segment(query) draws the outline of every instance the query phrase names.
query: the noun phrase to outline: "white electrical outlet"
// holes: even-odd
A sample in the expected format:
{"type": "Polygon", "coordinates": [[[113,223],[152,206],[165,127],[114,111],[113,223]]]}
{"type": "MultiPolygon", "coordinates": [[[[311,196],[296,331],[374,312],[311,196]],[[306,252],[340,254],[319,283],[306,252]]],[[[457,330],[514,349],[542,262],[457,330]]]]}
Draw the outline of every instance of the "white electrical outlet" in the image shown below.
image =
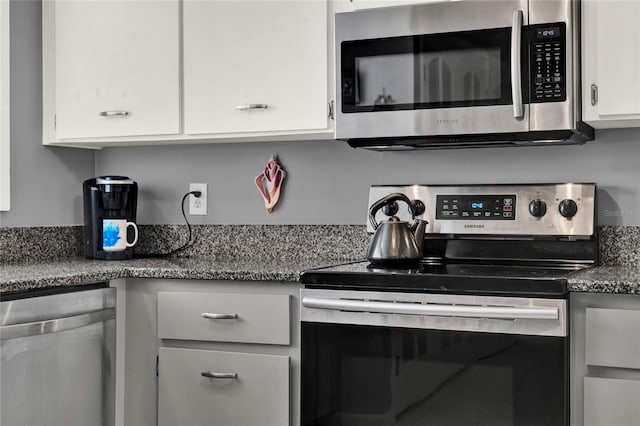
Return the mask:
{"type": "Polygon", "coordinates": [[[189,195],[189,215],[207,215],[207,183],[189,183],[189,191],[201,191],[201,196],[196,198],[193,194],[189,195]]]}

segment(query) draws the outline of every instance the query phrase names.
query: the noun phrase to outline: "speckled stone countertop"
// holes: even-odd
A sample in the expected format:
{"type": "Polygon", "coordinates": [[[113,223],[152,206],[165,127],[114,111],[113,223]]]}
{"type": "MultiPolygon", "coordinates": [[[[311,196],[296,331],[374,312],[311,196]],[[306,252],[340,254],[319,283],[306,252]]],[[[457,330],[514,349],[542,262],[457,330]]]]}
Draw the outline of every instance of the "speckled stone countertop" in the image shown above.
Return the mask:
{"type": "MultiPolygon", "coordinates": [[[[205,280],[289,281],[293,283],[297,282],[302,271],[346,262],[333,259],[276,260],[272,259],[230,259],[196,258],[136,259],[129,261],[105,261],[80,258],[71,258],[54,261],[0,265],[0,294],[5,294],[32,290],[85,284],[122,278],[194,279],[205,280]]],[[[568,289],[573,292],[590,292],[640,295],[640,267],[634,266],[618,265],[614,266],[598,266],[576,274],[569,278],[568,289]]]]}
{"type": "Polygon", "coordinates": [[[569,279],[568,284],[569,291],[574,292],[613,293],[618,294],[633,294],[640,295],[640,266],[626,265],[616,265],[614,266],[598,266],[578,273],[569,279]]]}
{"type": "MultiPolygon", "coordinates": [[[[195,243],[182,253],[188,257],[158,258],[138,258],[131,261],[110,261],[90,260],[82,257],[82,227],[0,228],[0,294],[63,286],[70,286],[122,278],[147,278],[282,281],[297,282],[302,271],[319,267],[335,265],[363,258],[370,240],[363,225],[288,225],[202,225],[194,227],[195,243]]],[[[640,294],[640,226],[605,226],[600,228],[600,266],[576,274],[569,278],[569,291],[629,294],[640,294]]],[[[184,227],[176,225],[141,225],[141,237],[136,254],[165,252],[186,233],[184,227]]]]}
{"type": "Polygon", "coordinates": [[[297,282],[303,270],[336,264],[336,260],[307,259],[303,260],[289,260],[234,259],[224,260],[209,258],[143,258],[126,261],[107,261],[78,258],[72,258],[53,261],[0,265],[0,294],[4,294],[56,287],[73,286],[122,278],[194,279],[203,280],[289,281],[297,282]]]}

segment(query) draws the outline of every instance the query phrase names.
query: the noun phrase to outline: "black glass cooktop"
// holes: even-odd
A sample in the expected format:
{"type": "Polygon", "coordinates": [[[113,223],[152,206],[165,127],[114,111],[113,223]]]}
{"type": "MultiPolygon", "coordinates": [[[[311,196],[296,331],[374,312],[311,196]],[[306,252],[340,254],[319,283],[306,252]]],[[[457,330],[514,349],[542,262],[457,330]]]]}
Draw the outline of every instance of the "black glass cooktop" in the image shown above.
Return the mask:
{"type": "Polygon", "coordinates": [[[350,263],[304,271],[301,276],[301,282],[311,288],[327,288],[384,291],[432,292],[466,294],[494,294],[520,296],[552,296],[563,297],[566,293],[566,283],[569,276],[585,266],[571,265],[534,265],[451,263],[437,264],[425,263],[413,265],[376,265],[366,261],[350,263]]]}

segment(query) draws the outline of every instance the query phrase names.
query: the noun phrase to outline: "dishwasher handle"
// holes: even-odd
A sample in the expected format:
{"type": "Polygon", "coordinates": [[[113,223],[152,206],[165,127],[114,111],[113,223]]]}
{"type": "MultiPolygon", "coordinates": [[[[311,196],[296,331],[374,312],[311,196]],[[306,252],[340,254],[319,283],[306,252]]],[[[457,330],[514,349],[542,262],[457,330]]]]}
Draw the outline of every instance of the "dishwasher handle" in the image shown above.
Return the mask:
{"type": "Polygon", "coordinates": [[[55,333],[87,326],[96,323],[102,322],[116,318],[115,308],[107,308],[100,310],[73,316],[47,320],[12,325],[8,325],[0,327],[0,340],[5,340],[17,338],[55,333]]]}

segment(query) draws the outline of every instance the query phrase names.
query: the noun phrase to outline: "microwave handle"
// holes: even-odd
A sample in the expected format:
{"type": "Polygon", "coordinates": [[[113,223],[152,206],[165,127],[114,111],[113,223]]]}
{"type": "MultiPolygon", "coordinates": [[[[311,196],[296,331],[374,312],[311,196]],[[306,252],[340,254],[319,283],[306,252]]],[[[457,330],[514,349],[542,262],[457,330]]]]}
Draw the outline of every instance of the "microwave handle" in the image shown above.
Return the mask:
{"type": "Polygon", "coordinates": [[[522,97],[521,74],[521,35],[523,20],[523,13],[520,9],[513,12],[512,34],[511,41],[511,70],[512,96],[514,116],[516,119],[520,120],[524,118],[524,113],[522,97]]]}

